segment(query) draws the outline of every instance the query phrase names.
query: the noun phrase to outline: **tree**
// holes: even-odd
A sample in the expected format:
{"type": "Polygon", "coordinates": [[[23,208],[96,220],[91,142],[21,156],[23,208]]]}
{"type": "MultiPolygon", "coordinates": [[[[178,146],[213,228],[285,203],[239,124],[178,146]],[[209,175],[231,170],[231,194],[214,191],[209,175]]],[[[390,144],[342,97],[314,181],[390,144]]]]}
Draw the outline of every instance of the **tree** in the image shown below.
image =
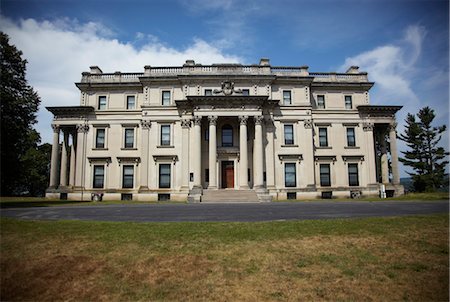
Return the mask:
{"type": "Polygon", "coordinates": [[[428,107],[423,107],[417,115],[419,120],[417,122],[415,115],[408,113],[405,121],[406,125],[404,133],[399,135],[399,139],[405,141],[410,151],[402,151],[405,157],[399,159],[404,165],[412,167],[414,172],[408,174],[412,176],[414,189],[419,192],[428,191],[433,191],[443,187],[448,186],[448,176],[445,172],[446,165],[450,162],[446,159],[449,154],[443,147],[437,146],[442,137],[442,133],[446,131],[446,126],[444,125],[437,127],[431,126],[435,116],[434,110],[428,107]]]}
{"type": "Polygon", "coordinates": [[[26,169],[25,156],[30,149],[37,149],[40,141],[40,134],[32,128],[36,121],[36,113],[41,100],[38,95],[28,83],[25,77],[27,60],[22,59],[22,52],[17,49],[14,45],[9,45],[9,37],[0,31],[1,72],[0,91],[1,137],[1,195],[16,195],[28,190],[29,184],[29,177],[30,171],[26,169]]]}

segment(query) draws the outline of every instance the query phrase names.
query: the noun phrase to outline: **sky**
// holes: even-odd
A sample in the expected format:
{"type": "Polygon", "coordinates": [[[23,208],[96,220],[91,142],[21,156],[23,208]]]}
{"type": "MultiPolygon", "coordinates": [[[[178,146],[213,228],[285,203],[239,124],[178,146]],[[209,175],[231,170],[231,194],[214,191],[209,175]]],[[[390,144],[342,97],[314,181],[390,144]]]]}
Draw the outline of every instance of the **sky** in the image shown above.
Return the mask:
{"type": "MultiPolygon", "coordinates": [[[[2,0],[0,15],[0,30],[8,34],[11,42],[23,52],[23,58],[27,60],[27,80],[39,94],[42,100],[35,127],[41,133],[42,142],[51,142],[52,132],[51,127],[52,115],[46,110],[45,106],[75,106],[80,104],[80,94],[74,83],[81,80],[81,72],[89,70],[89,66],[97,65],[105,72],[143,72],[144,65],[161,66],[181,66],[188,58],[202,64],[223,63],[257,64],[262,57],[268,57],[273,66],[309,66],[310,72],[345,72],[349,66],[356,65],[369,74],[369,80],[376,83],[370,92],[371,105],[400,105],[404,108],[397,114],[398,132],[403,133],[405,114],[418,112],[421,107],[429,106],[436,111],[435,125],[449,124],[449,1],[443,0],[208,0],[2,0]]],[[[448,150],[449,136],[447,131],[441,142],[448,150]]],[[[405,143],[398,141],[399,149],[405,151],[405,143]]],[[[401,165],[401,175],[406,177],[405,168],[401,165]]]]}

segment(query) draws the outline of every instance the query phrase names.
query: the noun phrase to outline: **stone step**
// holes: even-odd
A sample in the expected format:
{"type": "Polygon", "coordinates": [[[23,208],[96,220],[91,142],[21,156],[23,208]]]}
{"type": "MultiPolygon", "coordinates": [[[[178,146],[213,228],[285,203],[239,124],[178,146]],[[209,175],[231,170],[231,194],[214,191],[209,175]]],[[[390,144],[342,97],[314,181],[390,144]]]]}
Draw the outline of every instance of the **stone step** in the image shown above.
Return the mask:
{"type": "Polygon", "coordinates": [[[217,202],[259,202],[258,196],[255,191],[251,190],[203,190],[202,202],[210,202],[212,203],[217,202]]]}

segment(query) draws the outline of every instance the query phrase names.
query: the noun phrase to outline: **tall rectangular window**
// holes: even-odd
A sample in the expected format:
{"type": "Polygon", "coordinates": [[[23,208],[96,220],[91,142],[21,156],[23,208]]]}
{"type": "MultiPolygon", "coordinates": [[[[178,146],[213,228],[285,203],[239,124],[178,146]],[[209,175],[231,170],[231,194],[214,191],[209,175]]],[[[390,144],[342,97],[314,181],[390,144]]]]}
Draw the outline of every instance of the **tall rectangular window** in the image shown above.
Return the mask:
{"type": "Polygon", "coordinates": [[[125,131],[124,144],[124,148],[134,148],[134,129],[132,128],[126,128],[125,131]]]}
{"type": "Polygon", "coordinates": [[[212,93],[212,89],[205,89],[205,96],[212,96],[213,94],[212,93]]]}
{"type": "Polygon", "coordinates": [[[159,167],[159,188],[170,188],[171,184],[170,177],[171,179],[171,165],[169,164],[160,164],[159,167]]]}
{"type": "Polygon", "coordinates": [[[135,102],[135,96],[127,96],[127,109],[135,109],[136,105],[135,102]]]}
{"type": "Polygon", "coordinates": [[[347,146],[354,146],[356,145],[355,140],[355,128],[347,128],[347,146]]]}
{"type": "Polygon", "coordinates": [[[123,172],[122,187],[125,188],[133,188],[134,186],[134,166],[130,165],[124,165],[123,168],[123,172]]]}
{"type": "Polygon", "coordinates": [[[317,107],[320,109],[325,109],[325,96],[323,95],[318,95],[317,98],[317,107]]]}
{"type": "Polygon", "coordinates": [[[284,90],[283,93],[283,105],[291,105],[292,101],[291,100],[291,91],[287,90],[284,90]]]}
{"type": "Polygon", "coordinates": [[[170,125],[161,125],[161,137],[160,142],[161,146],[168,146],[171,144],[170,133],[170,125]]]}
{"type": "Polygon", "coordinates": [[[171,101],[171,92],[169,91],[162,91],[162,105],[165,106],[169,106],[171,101]]]}
{"type": "Polygon", "coordinates": [[[348,109],[352,109],[352,96],[345,96],[345,108],[348,109]]]}
{"type": "Polygon", "coordinates": [[[320,185],[323,186],[331,186],[330,168],[330,164],[320,164],[320,185]]]}
{"type": "Polygon", "coordinates": [[[105,129],[97,129],[96,131],[96,135],[95,148],[105,148],[105,129]]]}
{"type": "Polygon", "coordinates": [[[104,166],[102,165],[94,165],[93,185],[93,188],[103,188],[104,186],[104,166]]]}
{"type": "Polygon", "coordinates": [[[348,165],[348,170],[349,186],[359,186],[358,166],[358,164],[354,163],[353,163],[349,164],[348,165]]]}
{"type": "Polygon", "coordinates": [[[293,125],[284,125],[284,133],[285,145],[293,145],[294,143],[293,125]]]}
{"type": "Polygon", "coordinates": [[[99,96],[98,99],[98,110],[106,110],[107,104],[107,97],[105,96],[99,96]]]}
{"type": "Polygon", "coordinates": [[[327,128],[319,128],[319,146],[322,147],[327,147],[328,145],[327,128]]]}
{"type": "Polygon", "coordinates": [[[296,164],[294,163],[285,163],[285,187],[296,187],[296,164]]]}

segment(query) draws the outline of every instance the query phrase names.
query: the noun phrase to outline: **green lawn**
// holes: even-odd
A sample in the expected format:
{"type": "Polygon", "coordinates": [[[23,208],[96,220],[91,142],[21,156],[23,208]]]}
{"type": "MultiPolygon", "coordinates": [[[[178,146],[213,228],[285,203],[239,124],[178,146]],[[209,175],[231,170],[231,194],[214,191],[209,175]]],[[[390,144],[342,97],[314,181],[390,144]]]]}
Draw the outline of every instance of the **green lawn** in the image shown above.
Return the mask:
{"type": "Polygon", "coordinates": [[[203,301],[350,300],[362,301],[371,300],[448,301],[449,251],[448,214],[404,217],[248,223],[132,223],[65,221],[24,221],[1,218],[1,300],[76,300],[125,301],[136,300],[203,301]]]}

